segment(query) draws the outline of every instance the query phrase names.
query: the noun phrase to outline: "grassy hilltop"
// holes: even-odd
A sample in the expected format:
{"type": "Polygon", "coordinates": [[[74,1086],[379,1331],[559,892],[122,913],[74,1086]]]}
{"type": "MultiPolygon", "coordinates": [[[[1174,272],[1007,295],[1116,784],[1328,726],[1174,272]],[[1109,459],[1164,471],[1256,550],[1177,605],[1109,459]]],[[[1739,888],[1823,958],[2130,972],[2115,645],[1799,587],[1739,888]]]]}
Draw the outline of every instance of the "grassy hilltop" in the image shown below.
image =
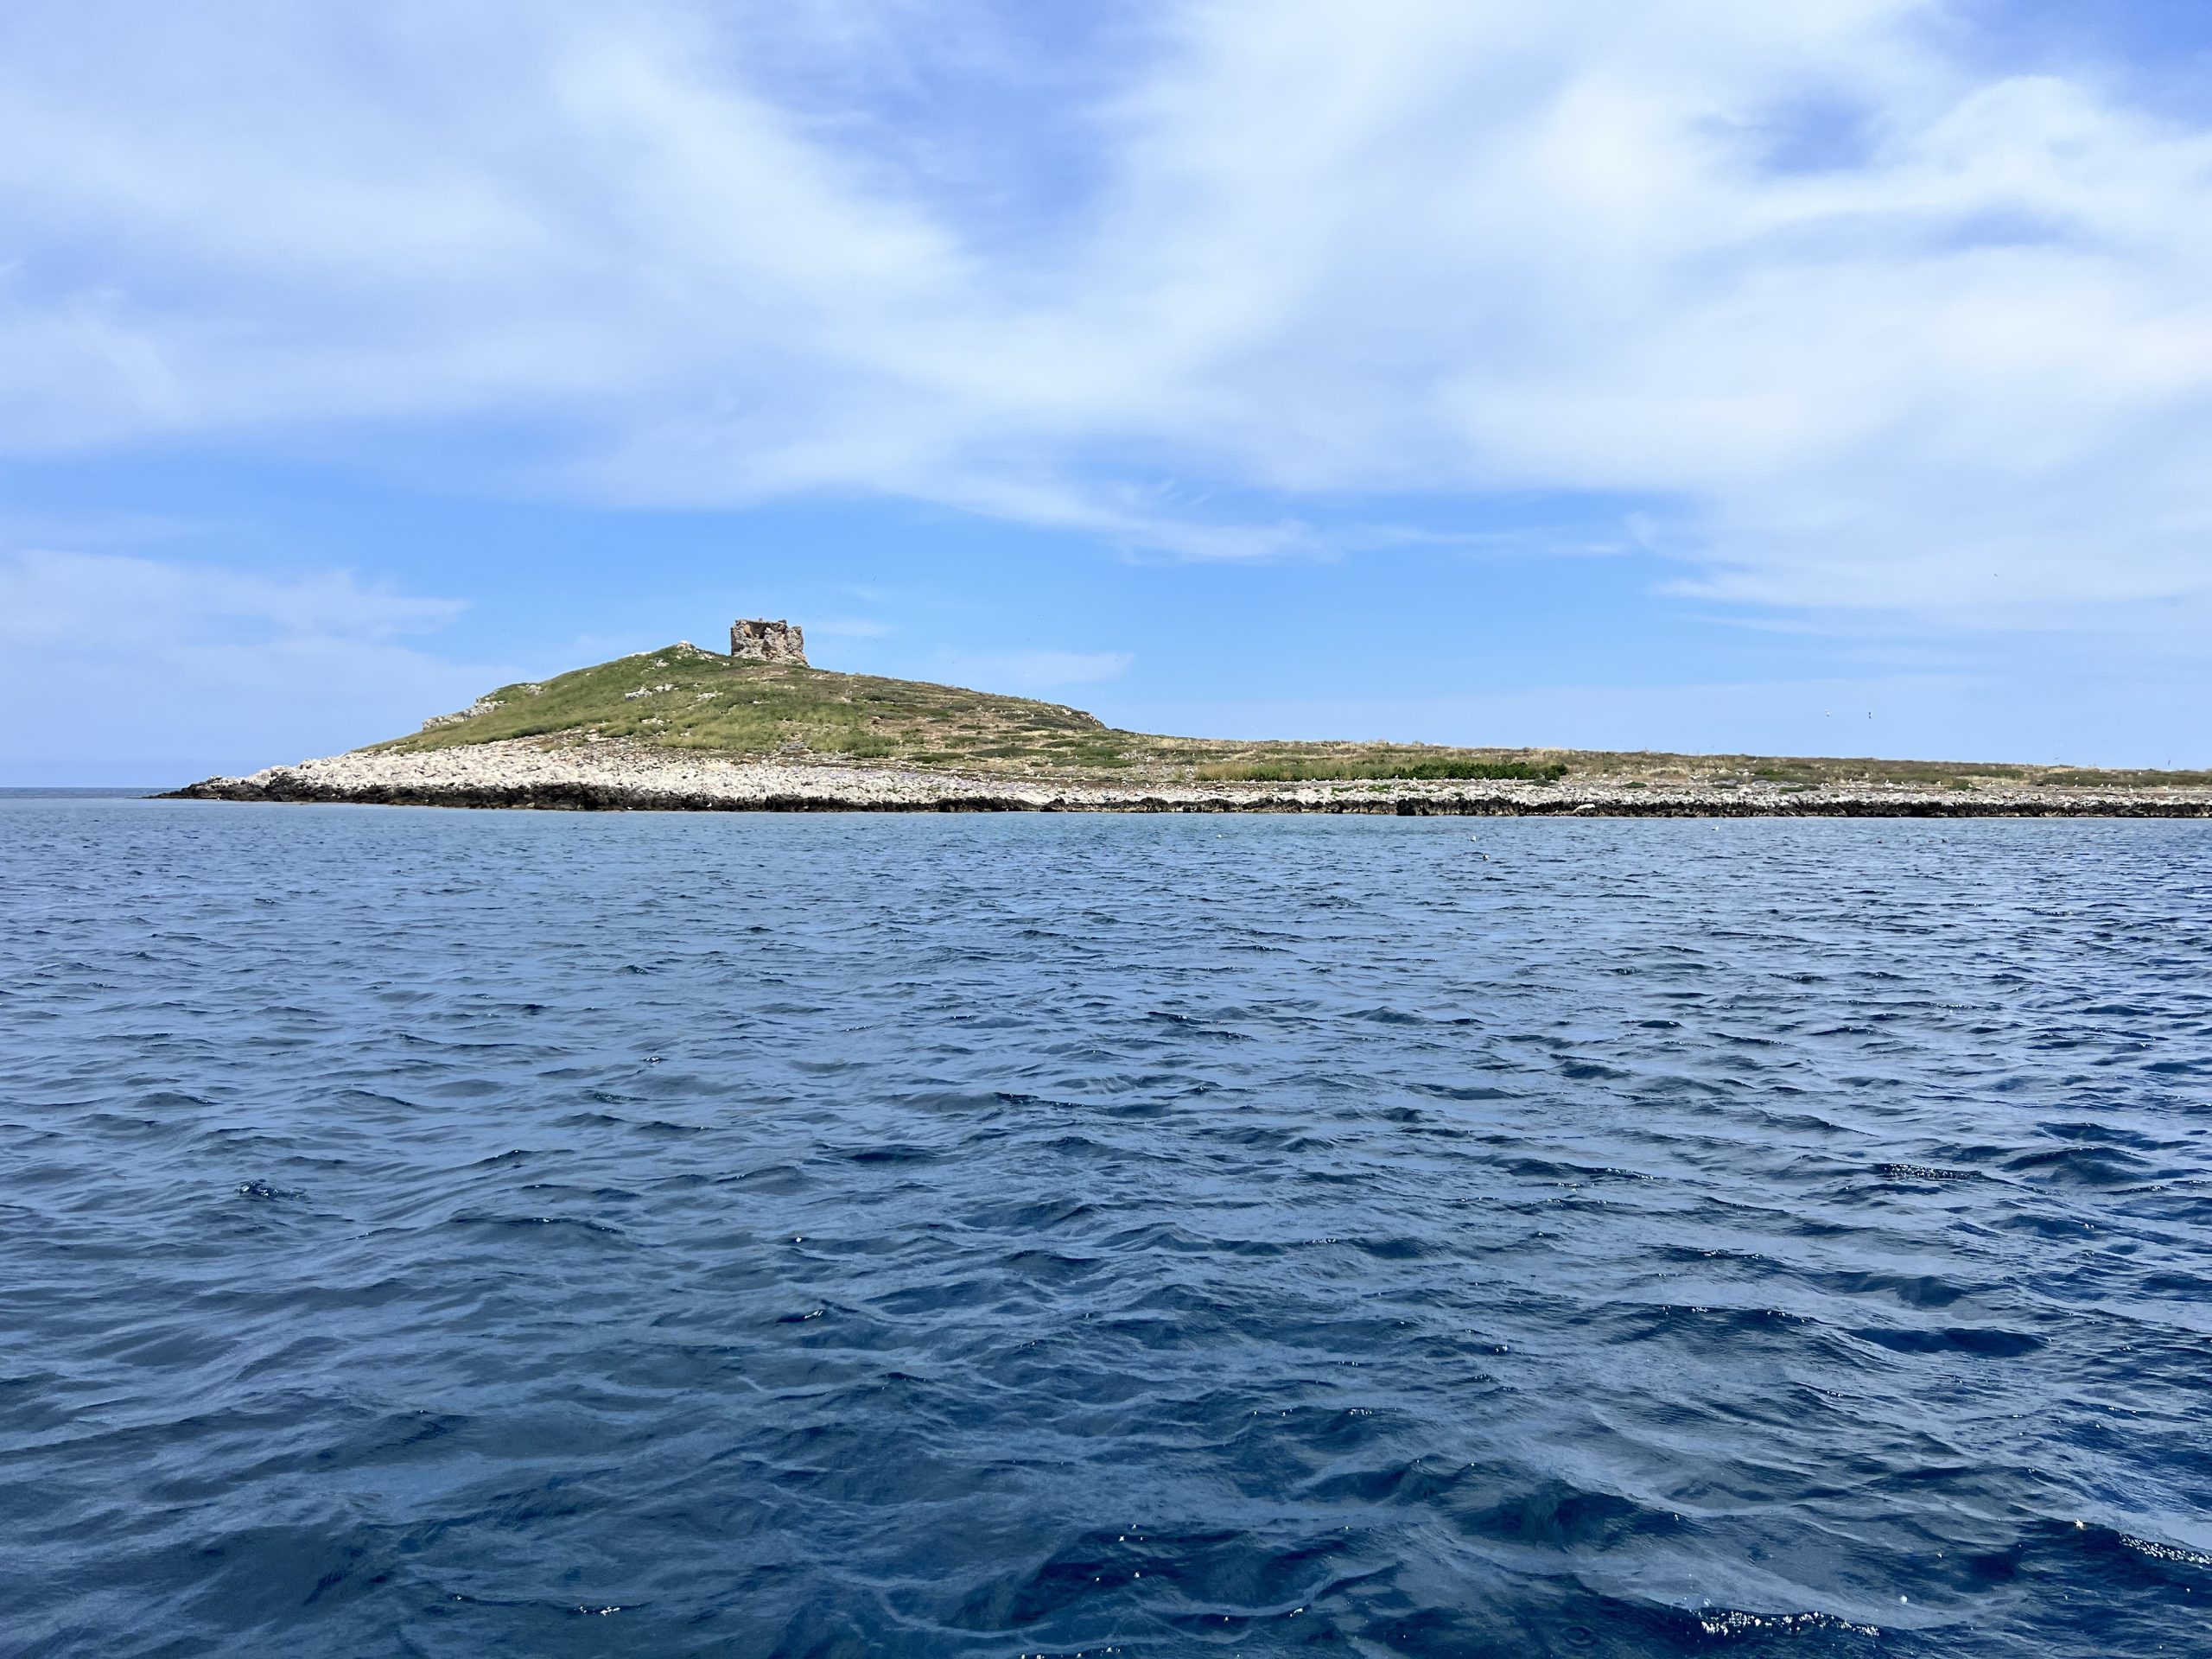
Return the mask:
{"type": "Polygon", "coordinates": [[[1108,728],[1091,715],[1064,705],[925,683],[843,673],[791,664],[742,661],[680,644],[486,694],[474,708],[378,748],[415,753],[519,737],[592,742],[622,738],[672,750],[700,750],[735,756],[810,754],[969,772],[1126,775],[1133,768],[1200,779],[1466,777],[1554,779],[1566,770],[1557,759],[1523,753],[1344,744],[1243,743],[1150,736],[1108,728]]]}
{"type": "Polygon", "coordinates": [[[543,683],[507,685],[486,695],[473,709],[380,747],[402,751],[431,750],[512,738],[566,735],[582,741],[626,738],[664,747],[758,756],[792,750],[923,765],[1027,761],[1089,767],[1122,765],[1116,737],[1091,715],[1064,706],[929,683],[846,674],[798,665],[742,661],[680,644],[570,672],[543,683]]]}
{"type": "Polygon", "coordinates": [[[422,732],[374,747],[384,752],[423,752],[516,738],[581,744],[617,740],[739,757],[808,755],[999,775],[1136,777],[1193,781],[1507,778],[1550,782],[1566,775],[1634,785],[1767,783],[1801,786],[1862,780],[1940,786],[2210,784],[2212,773],[2097,771],[2006,765],[1491,748],[1339,742],[1256,742],[1166,737],[1118,730],[1066,705],[925,683],[732,658],[684,644],[488,692],[472,709],[430,722],[422,732]]]}

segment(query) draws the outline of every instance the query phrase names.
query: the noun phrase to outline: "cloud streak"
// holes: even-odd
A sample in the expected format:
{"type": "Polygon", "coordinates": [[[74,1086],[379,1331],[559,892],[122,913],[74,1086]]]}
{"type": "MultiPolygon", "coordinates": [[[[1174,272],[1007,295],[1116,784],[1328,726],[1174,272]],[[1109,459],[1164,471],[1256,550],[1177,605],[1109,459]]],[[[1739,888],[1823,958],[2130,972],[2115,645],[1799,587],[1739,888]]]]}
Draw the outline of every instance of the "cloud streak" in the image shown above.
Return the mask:
{"type": "Polygon", "coordinates": [[[0,705],[42,714],[12,724],[0,747],[0,772],[118,784],[162,780],[97,769],[156,757],[179,770],[248,767],[388,737],[514,676],[500,668],[446,663],[405,641],[448,625],[462,608],[455,602],[366,588],[345,570],[318,570],[281,578],[215,567],[108,555],[35,550],[0,557],[0,705]]]}
{"type": "Polygon", "coordinates": [[[1075,58],[981,7],[833,8],[799,22],[766,5],[302,8],[232,1],[187,13],[142,4],[22,10],[0,25],[0,448],[27,454],[189,435],[251,445],[301,427],[366,424],[433,441],[456,424],[527,434],[513,486],[654,505],[728,505],[830,489],[876,491],[1194,559],[1335,551],[1388,533],[1339,528],[1383,494],[1450,505],[1552,491],[1620,498],[1700,594],[1731,601],[2023,622],[2204,594],[2212,512],[2212,134],[2145,112],[2090,77],[1995,73],[1963,54],[1933,3],[1834,0],[1783,8],[1701,0],[1642,13],[1591,0],[1541,8],[1452,0],[1200,0],[1152,7],[1080,55],[1098,67],[1046,112],[1020,91],[1030,70],[1075,58]]]}

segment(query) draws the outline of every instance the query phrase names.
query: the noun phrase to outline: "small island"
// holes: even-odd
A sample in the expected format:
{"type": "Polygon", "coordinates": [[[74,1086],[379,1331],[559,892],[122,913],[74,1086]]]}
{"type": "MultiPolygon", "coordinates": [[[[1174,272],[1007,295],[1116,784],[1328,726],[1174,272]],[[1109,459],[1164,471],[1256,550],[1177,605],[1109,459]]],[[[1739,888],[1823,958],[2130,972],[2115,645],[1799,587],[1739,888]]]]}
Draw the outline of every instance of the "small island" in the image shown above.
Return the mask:
{"type": "Polygon", "coordinates": [[[2212,773],[1940,762],[1182,738],[1122,731],[1065,704],[816,668],[807,662],[802,630],[785,621],[747,618],[733,625],[727,654],[682,643],[488,693],[467,709],[428,719],[418,732],[344,754],[203,781],[174,792],[173,798],[579,810],[1265,812],[1485,816],[1788,817],[2212,817],[2212,773]]]}

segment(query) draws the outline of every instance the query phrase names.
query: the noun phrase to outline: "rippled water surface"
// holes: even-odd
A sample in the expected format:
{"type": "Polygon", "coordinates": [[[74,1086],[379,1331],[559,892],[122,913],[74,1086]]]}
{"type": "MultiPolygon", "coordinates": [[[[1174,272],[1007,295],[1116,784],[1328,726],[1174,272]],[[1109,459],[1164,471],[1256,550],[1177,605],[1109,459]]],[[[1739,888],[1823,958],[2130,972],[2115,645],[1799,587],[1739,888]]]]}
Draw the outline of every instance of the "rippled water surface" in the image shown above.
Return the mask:
{"type": "Polygon", "coordinates": [[[2197,1654],[2212,1642],[2212,825],[569,815],[10,799],[0,817],[0,1650],[111,1655],[1084,1654],[2197,1654]]]}

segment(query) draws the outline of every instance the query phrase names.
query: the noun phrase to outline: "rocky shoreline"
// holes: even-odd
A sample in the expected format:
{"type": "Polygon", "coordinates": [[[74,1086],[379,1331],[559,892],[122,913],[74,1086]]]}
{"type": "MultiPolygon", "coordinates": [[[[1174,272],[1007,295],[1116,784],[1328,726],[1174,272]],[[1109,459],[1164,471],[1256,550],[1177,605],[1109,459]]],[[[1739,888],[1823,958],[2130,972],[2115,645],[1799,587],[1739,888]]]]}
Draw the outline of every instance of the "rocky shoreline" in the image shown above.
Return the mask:
{"type": "Polygon", "coordinates": [[[1249,812],[1494,817],[2212,817],[2212,788],[1979,787],[1969,791],[1872,784],[1809,787],[1769,784],[1649,785],[1595,779],[1554,783],[1437,781],[1262,783],[1062,780],[875,766],[830,758],[734,760],[620,742],[549,745],[529,739],[420,753],[364,751],[266,769],[246,777],[207,779],[166,798],[251,803],[310,803],[586,810],[1249,812]]]}

